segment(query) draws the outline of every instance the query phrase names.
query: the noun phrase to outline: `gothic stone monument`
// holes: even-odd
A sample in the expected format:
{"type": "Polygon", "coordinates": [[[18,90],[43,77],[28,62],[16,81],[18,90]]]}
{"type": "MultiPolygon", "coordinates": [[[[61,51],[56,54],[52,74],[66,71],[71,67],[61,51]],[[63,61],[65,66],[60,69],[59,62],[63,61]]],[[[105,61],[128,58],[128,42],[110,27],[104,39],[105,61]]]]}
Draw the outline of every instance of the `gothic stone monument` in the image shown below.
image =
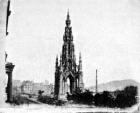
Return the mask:
{"type": "Polygon", "coordinates": [[[70,94],[72,94],[79,90],[82,91],[84,87],[83,79],[82,66],[81,53],[79,56],[79,62],[78,66],[76,63],[76,59],[74,51],[75,51],[74,48],[73,38],[72,31],[72,27],[70,26],[71,22],[69,14],[69,11],[67,14],[66,25],[64,34],[63,39],[62,54],[60,55],[60,59],[58,62],[58,55],[56,58],[55,75],[55,80],[54,95],[57,99],[58,98],[62,95],[65,95],[68,90],[70,94]],[[69,84],[68,86],[67,82],[69,78],[69,84]]]}

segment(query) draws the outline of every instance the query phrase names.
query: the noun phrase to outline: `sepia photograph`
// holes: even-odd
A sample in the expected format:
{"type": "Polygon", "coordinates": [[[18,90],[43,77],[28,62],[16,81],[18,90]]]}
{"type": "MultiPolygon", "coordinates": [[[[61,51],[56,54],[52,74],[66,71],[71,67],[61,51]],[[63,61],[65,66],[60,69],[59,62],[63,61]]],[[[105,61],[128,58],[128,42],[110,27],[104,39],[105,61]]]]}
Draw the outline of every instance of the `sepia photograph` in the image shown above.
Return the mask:
{"type": "Polygon", "coordinates": [[[0,0],[0,113],[140,113],[140,0],[0,0]]]}

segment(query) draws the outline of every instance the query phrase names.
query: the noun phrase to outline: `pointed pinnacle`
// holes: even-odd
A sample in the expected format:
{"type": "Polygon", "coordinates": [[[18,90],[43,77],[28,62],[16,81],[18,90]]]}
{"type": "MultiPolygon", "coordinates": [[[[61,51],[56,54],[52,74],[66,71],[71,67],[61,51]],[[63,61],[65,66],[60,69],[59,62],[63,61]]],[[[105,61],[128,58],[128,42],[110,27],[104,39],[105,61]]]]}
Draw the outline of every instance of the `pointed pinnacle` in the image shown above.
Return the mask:
{"type": "Polygon", "coordinates": [[[81,60],[81,51],[79,54],[79,60],[81,60]]]}
{"type": "Polygon", "coordinates": [[[68,8],[67,16],[67,20],[69,20],[70,16],[69,14],[69,10],[68,8]]]}

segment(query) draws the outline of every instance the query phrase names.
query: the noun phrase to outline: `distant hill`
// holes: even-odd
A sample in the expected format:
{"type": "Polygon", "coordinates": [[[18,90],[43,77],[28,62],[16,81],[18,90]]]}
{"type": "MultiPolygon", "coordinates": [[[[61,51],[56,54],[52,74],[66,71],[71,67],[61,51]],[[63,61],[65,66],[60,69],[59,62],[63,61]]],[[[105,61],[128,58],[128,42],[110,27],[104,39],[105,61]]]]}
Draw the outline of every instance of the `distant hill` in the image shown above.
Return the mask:
{"type": "MultiPolygon", "coordinates": [[[[126,87],[127,86],[131,86],[129,85],[137,86],[140,90],[140,83],[136,82],[137,81],[130,79],[126,79],[128,80],[118,80],[105,83],[103,83],[98,85],[98,91],[101,92],[106,90],[107,91],[114,91],[118,89],[120,90],[126,87]]],[[[95,86],[92,86],[88,88],[89,90],[95,92],[95,86]]]]}

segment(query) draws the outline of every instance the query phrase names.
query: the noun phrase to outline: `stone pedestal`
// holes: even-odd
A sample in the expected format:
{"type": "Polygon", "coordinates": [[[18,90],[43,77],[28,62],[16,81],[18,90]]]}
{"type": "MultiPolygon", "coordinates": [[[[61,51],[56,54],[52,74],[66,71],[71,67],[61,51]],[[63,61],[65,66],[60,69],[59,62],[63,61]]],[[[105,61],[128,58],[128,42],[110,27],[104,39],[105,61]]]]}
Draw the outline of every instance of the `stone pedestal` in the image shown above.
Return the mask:
{"type": "Polygon", "coordinates": [[[6,89],[7,97],[7,101],[5,102],[10,102],[8,103],[12,102],[12,75],[13,69],[15,65],[14,65],[11,63],[6,63],[5,69],[6,67],[6,73],[8,76],[8,80],[6,89]]]}

